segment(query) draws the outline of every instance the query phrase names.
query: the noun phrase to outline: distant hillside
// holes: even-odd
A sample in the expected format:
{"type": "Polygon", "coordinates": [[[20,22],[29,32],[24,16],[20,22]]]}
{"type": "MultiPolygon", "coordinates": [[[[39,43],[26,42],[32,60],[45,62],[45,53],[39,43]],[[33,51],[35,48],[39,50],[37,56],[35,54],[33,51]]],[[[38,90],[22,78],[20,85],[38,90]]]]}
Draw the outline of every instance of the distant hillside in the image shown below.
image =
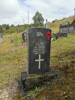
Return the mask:
{"type": "Polygon", "coordinates": [[[74,20],[74,16],[69,16],[71,17],[66,17],[60,20],[57,19],[53,21],[50,23],[48,23],[49,28],[52,29],[52,32],[55,33],[59,32],[59,28],[60,24],[65,24],[70,23],[74,20]]]}

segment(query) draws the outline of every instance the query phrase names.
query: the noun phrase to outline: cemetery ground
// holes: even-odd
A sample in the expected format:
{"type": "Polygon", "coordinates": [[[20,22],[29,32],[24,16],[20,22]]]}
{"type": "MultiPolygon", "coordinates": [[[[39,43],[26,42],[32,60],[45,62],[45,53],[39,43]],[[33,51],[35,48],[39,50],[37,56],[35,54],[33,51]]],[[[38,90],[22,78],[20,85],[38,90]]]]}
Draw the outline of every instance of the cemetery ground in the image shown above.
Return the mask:
{"type": "MultiPolygon", "coordinates": [[[[61,100],[65,100],[67,98],[68,98],[67,100],[74,100],[75,98],[75,36],[73,35],[71,35],[65,38],[61,38],[55,41],[52,41],[51,48],[51,68],[55,70],[59,70],[59,71],[63,72],[63,75],[60,80],[56,80],[52,83],[48,89],[38,95],[38,100],[44,100],[44,98],[43,97],[48,95],[49,96],[49,100],[56,100],[60,99],[61,100]]],[[[3,89],[9,85],[9,83],[11,83],[20,76],[21,71],[23,71],[25,70],[25,66],[27,63],[27,49],[22,42],[21,34],[13,34],[9,35],[5,35],[3,41],[0,45],[0,90],[3,89]]]]}

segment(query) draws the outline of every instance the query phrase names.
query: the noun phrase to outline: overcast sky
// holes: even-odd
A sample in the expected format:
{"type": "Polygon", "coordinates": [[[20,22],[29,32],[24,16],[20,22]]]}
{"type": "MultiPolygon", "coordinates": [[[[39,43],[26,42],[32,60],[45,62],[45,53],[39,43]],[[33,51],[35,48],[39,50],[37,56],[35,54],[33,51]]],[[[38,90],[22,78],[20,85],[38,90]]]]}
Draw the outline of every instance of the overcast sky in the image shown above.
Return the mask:
{"type": "Polygon", "coordinates": [[[75,4],[75,0],[0,0],[0,24],[20,24],[27,23],[28,21],[28,11],[29,13],[30,18],[29,19],[31,24],[32,20],[32,17],[35,13],[37,11],[41,12],[44,18],[44,19],[48,19],[48,21],[50,21],[61,18],[69,16],[72,16],[74,13],[75,4]]]}

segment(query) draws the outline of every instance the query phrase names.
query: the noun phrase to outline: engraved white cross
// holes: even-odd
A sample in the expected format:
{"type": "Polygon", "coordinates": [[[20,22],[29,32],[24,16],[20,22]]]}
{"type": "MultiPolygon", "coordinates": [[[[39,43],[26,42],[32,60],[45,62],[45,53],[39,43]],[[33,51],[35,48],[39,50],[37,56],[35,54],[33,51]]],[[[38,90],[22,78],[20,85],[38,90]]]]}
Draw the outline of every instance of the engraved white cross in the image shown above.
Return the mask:
{"type": "Polygon", "coordinates": [[[35,62],[39,62],[39,65],[38,67],[40,70],[41,66],[41,62],[45,60],[43,59],[41,59],[41,55],[39,53],[39,58],[35,60],[35,62]]]}

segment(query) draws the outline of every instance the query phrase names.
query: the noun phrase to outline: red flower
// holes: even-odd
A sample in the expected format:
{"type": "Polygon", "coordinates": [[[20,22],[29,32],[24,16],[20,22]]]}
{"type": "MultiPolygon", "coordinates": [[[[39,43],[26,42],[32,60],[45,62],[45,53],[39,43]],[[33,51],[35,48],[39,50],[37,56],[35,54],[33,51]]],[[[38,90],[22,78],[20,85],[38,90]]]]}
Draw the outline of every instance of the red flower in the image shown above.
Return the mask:
{"type": "Polygon", "coordinates": [[[46,34],[47,39],[50,40],[51,38],[51,32],[48,31],[46,34]]]}

